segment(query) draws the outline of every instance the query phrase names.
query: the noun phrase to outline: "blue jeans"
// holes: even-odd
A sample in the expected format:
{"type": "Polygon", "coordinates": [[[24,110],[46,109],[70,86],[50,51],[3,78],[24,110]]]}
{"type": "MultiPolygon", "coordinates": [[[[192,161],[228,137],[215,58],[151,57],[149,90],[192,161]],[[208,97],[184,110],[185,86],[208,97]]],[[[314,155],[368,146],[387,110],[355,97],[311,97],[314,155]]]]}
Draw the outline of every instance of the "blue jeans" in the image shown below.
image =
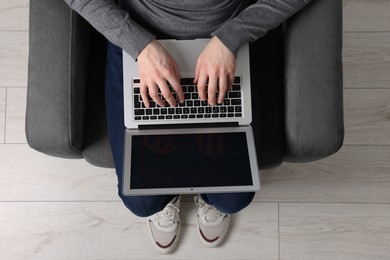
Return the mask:
{"type": "MultiPolygon", "coordinates": [[[[176,195],[137,196],[124,196],[122,193],[122,179],[123,157],[124,131],[125,133],[124,120],[123,89],[122,62],[122,50],[118,47],[108,42],[105,89],[106,101],[106,109],[108,126],[111,145],[118,181],[118,193],[127,208],[137,216],[146,217],[154,214],[162,210],[176,195]]],[[[202,199],[207,203],[217,208],[218,210],[227,214],[233,214],[248,206],[253,199],[255,193],[224,193],[222,194],[202,194],[202,199]]]]}

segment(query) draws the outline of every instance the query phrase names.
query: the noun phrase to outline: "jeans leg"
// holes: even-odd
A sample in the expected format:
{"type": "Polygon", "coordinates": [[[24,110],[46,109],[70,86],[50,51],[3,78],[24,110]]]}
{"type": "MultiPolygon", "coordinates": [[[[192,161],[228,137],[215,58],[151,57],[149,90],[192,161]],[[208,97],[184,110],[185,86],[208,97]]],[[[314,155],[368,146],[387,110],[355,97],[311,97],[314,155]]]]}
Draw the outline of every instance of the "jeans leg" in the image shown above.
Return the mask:
{"type": "Polygon", "coordinates": [[[108,42],[105,88],[107,120],[110,140],[118,181],[118,193],[123,202],[128,209],[138,216],[144,217],[152,215],[161,210],[175,197],[175,195],[157,196],[124,196],[122,193],[122,181],[123,159],[124,131],[125,133],[124,120],[123,89],[122,60],[122,50],[118,47],[108,42]]]}
{"type": "Polygon", "coordinates": [[[245,193],[227,193],[205,194],[200,195],[204,201],[208,204],[213,206],[220,211],[226,214],[233,214],[238,212],[249,205],[252,201],[254,197],[255,193],[253,192],[247,192],[245,193]]]}

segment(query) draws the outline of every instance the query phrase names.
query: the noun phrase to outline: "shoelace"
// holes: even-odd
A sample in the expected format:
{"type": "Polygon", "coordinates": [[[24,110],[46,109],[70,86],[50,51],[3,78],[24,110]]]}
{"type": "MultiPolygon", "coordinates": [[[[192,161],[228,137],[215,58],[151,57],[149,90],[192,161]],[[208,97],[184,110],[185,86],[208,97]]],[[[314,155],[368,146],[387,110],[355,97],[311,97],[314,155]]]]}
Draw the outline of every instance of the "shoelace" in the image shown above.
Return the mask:
{"type": "Polygon", "coordinates": [[[172,204],[168,204],[163,210],[156,215],[156,220],[155,218],[156,224],[157,222],[160,227],[167,228],[174,224],[176,213],[180,210],[176,205],[172,204]]]}
{"type": "Polygon", "coordinates": [[[195,198],[195,203],[198,207],[202,208],[203,212],[203,216],[201,217],[204,217],[206,221],[210,222],[214,222],[218,220],[223,214],[215,208],[215,207],[208,204],[198,197],[195,198]]]}

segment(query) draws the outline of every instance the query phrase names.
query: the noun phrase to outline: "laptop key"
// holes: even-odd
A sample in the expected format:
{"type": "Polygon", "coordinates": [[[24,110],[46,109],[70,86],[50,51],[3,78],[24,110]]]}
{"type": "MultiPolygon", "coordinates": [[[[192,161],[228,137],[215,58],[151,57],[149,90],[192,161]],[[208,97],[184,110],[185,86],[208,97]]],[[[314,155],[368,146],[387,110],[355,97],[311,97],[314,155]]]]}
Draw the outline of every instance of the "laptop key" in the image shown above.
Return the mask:
{"type": "Polygon", "coordinates": [[[227,108],[223,106],[223,107],[220,108],[220,112],[222,113],[226,113],[227,109],[227,108]]]}
{"type": "Polygon", "coordinates": [[[172,119],[172,115],[168,115],[167,114],[166,119],[172,119]]]}
{"type": "Polygon", "coordinates": [[[240,91],[241,87],[240,85],[233,85],[232,90],[235,91],[240,91]]]}
{"type": "Polygon", "coordinates": [[[166,115],[168,112],[167,108],[162,108],[161,110],[161,114],[164,115],[166,115]]]}
{"type": "Polygon", "coordinates": [[[241,99],[231,99],[231,105],[241,105],[241,99]]]}
{"type": "Polygon", "coordinates": [[[180,115],[174,115],[173,118],[176,119],[180,119],[180,115]]]}
{"type": "Polygon", "coordinates": [[[157,116],[150,116],[150,119],[153,120],[157,120],[157,116]]]}
{"type": "Polygon", "coordinates": [[[213,119],[214,118],[218,118],[219,116],[219,114],[212,114],[213,119]]]}
{"type": "Polygon", "coordinates": [[[212,110],[214,114],[215,113],[219,113],[219,108],[220,107],[214,106],[212,110]]]}
{"type": "MultiPolygon", "coordinates": [[[[176,114],[182,114],[182,108],[176,108],[176,114]]],[[[237,112],[239,112],[238,110],[237,112]]]]}
{"type": "Polygon", "coordinates": [[[191,114],[196,114],[197,112],[197,108],[196,107],[192,107],[191,110],[191,114]]]}
{"type": "Polygon", "coordinates": [[[206,100],[202,101],[201,100],[201,105],[204,107],[208,105],[206,100]]]}
{"type": "Polygon", "coordinates": [[[173,113],[174,115],[174,108],[168,108],[168,114],[172,115],[173,113]]]}
{"type": "Polygon", "coordinates": [[[228,112],[234,112],[234,107],[233,106],[229,106],[228,108],[228,112]]]}
{"type": "Polygon", "coordinates": [[[134,94],[140,94],[140,88],[138,87],[134,87],[134,94]]]}
{"type": "Polygon", "coordinates": [[[224,102],[225,107],[226,106],[230,105],[230,100],[229,99],[225,99],[224,102]]]}
{"type": "Polygon", "coordinates": [[[141,120],[141,116],[135,116],[135,120],[138,120],[136,121],[141,120]]]}
{"type": "Polygon", "coordinates": [[[206,107],[206,113],[211,113],[212,111],[211,107],[206,107]]]}
{"type": "Polygon", "coordinates": [[[221,119],[222,118],[226,118],[227,115],[225,114],[220,114],[221,119]]]}
{"type": "Polygon", "coordinates": [[[241,92],[229,92],[229,98],[240,98],[241,96],[241,92]]]}
{"type": "Polygon", "coordinates": [[[211,118],[211,114],[206,114],[205,113],[204,118],[211,118]]]}
{"type": "Polygon", "coordinates": [[[228,117],[234,117],[234,114],[232,113],[228,113],[228,117]]]}
{"type": "Polygon", "coordinates": [[[241,107],[242,106],[236,106],[235,108],[235,112],[242,112],[241,107]]]}
{"type": "Polygon", "coordinates": [[[152,109],[146,109],[146,115],[152,115],[153,111],[152,113],[152,109]]]}
{"type": "Polygon", "coordinates": [[[135,109],[134,111],[134,115],[145,115],[145,110],[141,109],[135,109]]]}
{"type": "Polygon", "coordinates": [[[180,84],[183,85],[192,85],[194,80],[194,78],[183,78],[180,80],[180,84]]]}
{"type": "Polygon", "coordinates": [[[235,113],[235,117],[242,117],[242,114],[240,113],[235,113]]]}
{"type": "Polygon", "coordinates": [[[181,115],[181,119],[187,119],[188,117],[188,115],[181,115]]]}
{"type": "Polygon", "coordinates": [[[142,120],[149,120],[149,116],[144,116],[143,115],[142,120]]]}
{"type": "Polygon", "coordinates": [[[194,102],[194,106],[199,107],[200,107],[200,100],[195,100],[194,102]]]}
{"type": "Polygon", "coordinates": [[[197,114],[196,117],[197,118],[203,118],[205,116],[201,114],[197,114]]]}
{"type": "Polygon", "coordinates": [[[160,113],[160,109],[156,108],[154,109],[153,110],[153,114],[155,115],[159,115],[160,113]]]}
{"type": "Polygon", "coordinates": [[[190,112],[189,108],[187,107],[183,109],[184,114],[189,114],[190,112]]]}
{"type": "Polygon", "coordinates": [[[191,119],[193,119],[197,116],[193,114],[189,115],[190,120],[191,119]]]}
{"type": "Polygon", "coordinates": [[[198,107],[198,113],[203,114],[205,110],[204,107],[198,107]]]}
{"type": "Polygon", "coordinates": [[[161,115],[157,117],[159,118],[157,119],[161,120],[165,119],[165,116],[161,115]]]}

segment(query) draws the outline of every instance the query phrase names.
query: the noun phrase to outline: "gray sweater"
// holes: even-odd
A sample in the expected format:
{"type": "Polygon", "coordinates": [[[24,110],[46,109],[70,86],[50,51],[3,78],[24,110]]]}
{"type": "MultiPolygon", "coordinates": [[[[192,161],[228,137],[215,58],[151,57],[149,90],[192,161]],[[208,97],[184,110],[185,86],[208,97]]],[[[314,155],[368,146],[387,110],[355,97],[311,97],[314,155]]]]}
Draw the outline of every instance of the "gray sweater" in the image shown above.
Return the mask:
{"type": "Polygon", "coordinates": [[[250,0],[141,0],[122,0],[120,5],[116,4],[114,0],[64,0],[68,5],[82,16],[96,29],[110,41],[123,49],[135,59],[145,46],[155,37],[184,39],[217,36],[235,55],[241,45],[247,42],[251,42],[265,35],[267,31],[276,27],[307,4],[311,0],[259,0],[252,4],[250,0]]]}

